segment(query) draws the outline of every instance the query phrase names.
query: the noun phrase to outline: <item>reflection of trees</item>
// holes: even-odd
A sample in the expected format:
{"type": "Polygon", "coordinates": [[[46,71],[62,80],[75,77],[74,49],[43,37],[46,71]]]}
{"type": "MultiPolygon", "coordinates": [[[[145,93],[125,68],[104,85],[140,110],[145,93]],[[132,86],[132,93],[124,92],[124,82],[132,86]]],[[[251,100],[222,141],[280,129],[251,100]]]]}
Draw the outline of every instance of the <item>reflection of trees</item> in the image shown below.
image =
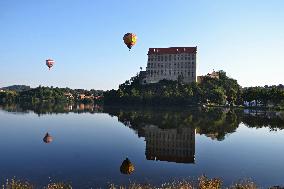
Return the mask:
{"type": "Polygon", "coordinates": [[[27,103],[24,103],[20,104],[10,104],[0,105],[0,108],[7,111],[12,112],[16,112],[29,113],[27,112],[32,111],[35,113],[39,115],[48,114],[52,114],[67,113],[71,112],[76,113],[83,113],[87,112],[91,113],[102,112],[102,107],[97,105],[89,104],[77,104],[57,103],[40,103],[32,105],[33,104],[27,103]]]}
{"type": "Polygon", "coordinates": [[[236,111],[225,109],[205,109],[197,108],[184,110],[184,109],[173,108],[165,110],[155,109],[122,109],[105,107],[103,110],[111,115],[117,116],[119,121],[132,128],[139,131],[137,132],[143,134],[143,128],[147,125],[155,125],[162,129],[177,128],[189,127],[196,128],[198,133],[207,135],[214,139],[223,140],[226,134],[234,132],[238,126],[241,121],[237,115],[236,111]]]}
{"type": "Polygon", "coordinates": [[[39,115],[46,114],[50,114],[67,113],[71,112],[76,113],[81,113],[88,112],[93,113],[102,112],[107,113],[112,116],[117,116],[119,121],[132,128],[137,131],[139,136],[143,135],[144,130],[142,128],[148,125],[155,125],[162,129],[171,129],[191,127],[196,129],[197,133],[203,134],[214,139],[223,140],[227,134],[235,132],[235,130],[242,121],[246,126],[257,128],[268,127],[272,130],[279,129],[284,129],[284,112],[259,111],[253,110],[230,109],[220,108],[210,108],[206,109],[198,108],[178,108],[170,107],[166,108],[142,107],[115,107],[105,106],[105,107],[89,104],[78,104],[56,103],[41,103],[34,105],[27,103],[21,104],[0,104],[0,108],[9,112],[26,113],[32,111],[39,115]]]}
{"type": "Polygon", "coordinates": [[[257,111],[253,112],[245,113],[243,116],[242,121],[246,126],[256,128],[269,127],[271,130],[284,129],[284,112],[272,112],[266,111],[258,112],[257,111]]]}
{"type": "Polygon", "coordinates": [[[200,115],[197,115],[199,123],[197,125],[196,123],[197,132],[201,134],[205,134],[207,136],[213,138],[211,139],[223,140],[227,134],[235,132],[236,129],[239,125],[241,121],[239,116],[237,115],[240,113],[233,110],[219,109],[210,109],[210,110],[206,112],[200,113],[200,115]]]}
{"type": "Polygon", "coordinates": [[[2,104],[1,106],[0,104],[0,109],[2,109],[8,112],[12,112],[23,113],[28,113],[28,111],[23,109],[19,104],[2,104]]]}

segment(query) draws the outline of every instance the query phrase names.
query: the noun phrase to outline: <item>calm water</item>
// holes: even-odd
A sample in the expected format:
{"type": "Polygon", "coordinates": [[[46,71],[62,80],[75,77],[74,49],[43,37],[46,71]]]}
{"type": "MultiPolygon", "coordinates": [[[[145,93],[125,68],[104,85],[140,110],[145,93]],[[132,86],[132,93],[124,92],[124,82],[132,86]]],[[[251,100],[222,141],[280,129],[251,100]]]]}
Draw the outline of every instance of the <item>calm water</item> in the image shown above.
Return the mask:
{"type": "Polygon", "coordinates": [[[170,180],[186,178],[195,178],[203,174],[212,177],[219,177],[224,179],[226,186],[242,178],[251,178],[261,186],[284,185],[284,130],[284,113],[278,112],[253,112],[222,109],[209,110],[195,109],[156,109],[106,108],[82,106],[74,107],[46,107],[22,108],[18,106],[5,106],[0,109],[0,176],[2,184],[8,178],[18,178],[28,180],[39,185],[45,185],[50,182],[61,181],[70,182],[76,188],[105,187],[108,183],[125,184],[134,181],[158,184],[170,180]],[[135,166],[135,171],[130,175],[124,175],[120,173],[120,165],[127,156],[135,166]],[[43,143],[43,137],[47,131],[54,138],[51,143],[43,143]]]}

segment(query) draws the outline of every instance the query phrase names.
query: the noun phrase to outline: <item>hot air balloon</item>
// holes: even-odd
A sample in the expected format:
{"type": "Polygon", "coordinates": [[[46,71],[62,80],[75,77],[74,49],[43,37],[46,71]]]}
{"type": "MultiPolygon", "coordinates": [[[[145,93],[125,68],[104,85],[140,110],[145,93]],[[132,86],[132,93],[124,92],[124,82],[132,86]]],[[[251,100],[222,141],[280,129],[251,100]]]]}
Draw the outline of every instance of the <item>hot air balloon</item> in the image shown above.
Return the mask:
{"type": "Polygon", "coordinates": [[[45,143],[49,143],[52,142],[53,139],[51,135],[48,134],[50,133],[46,133],[45,138],[44,136],[43,140],[45,143]]]}
{"type": "Polygon", "coordinates": [[[128,175],[134,172],[134,166],[127,157],[123,162],[121,166],[120,167],[120,171],[122,174],[126,174],[128,175]]]}
{"type": "Polygon", "coordinates": [[[53,66],[55,62],[55,61],[51,59],[47,59],[46,62],[46,64],[50,71],[51,67],[53,67],[53,66]]]}
{"type": "Polygon", "coordinates": [[[137,40],[137,36],[135,34],[131,33],[126,33],[123,38],[124,42],[127,46],[129,48],[129,52],[132,47],[133,46],[135,45],[137,40]]]}

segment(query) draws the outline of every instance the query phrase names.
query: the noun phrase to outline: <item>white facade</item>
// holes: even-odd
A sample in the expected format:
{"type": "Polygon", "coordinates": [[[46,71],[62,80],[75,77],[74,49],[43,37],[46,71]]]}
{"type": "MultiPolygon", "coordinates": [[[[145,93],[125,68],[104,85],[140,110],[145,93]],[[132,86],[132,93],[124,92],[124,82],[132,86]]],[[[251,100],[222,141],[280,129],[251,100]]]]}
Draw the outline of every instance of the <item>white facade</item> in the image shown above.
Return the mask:
{"type": "Polygon", "coordinates": [[[148,52],[148,60],[146,70],[146,77],[143,82],[144,84],[149,83],[156,83],[163,79],[170,80],[177,80],[179,76],[184,83],[196,82],[196,53],[197,47],[172,47],[168,48],[150,48],[148,52]]]}

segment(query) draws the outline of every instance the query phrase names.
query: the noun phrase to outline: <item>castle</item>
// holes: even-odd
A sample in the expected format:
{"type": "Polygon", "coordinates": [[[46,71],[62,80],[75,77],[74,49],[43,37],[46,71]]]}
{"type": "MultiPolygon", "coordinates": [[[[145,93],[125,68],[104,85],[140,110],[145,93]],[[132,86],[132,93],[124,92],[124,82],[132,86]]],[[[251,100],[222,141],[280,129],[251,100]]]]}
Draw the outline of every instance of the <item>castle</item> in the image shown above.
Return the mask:
{"type": "Polygon", "coordinates": [[[140,73],[143,77],[142,83],[145,84],[152,83],[156,83],[163,79],[170,80],[176,80],[180,79],[185,83],[196,82],[196,59],[197,47],[171,47],[167,48],[149,48],[148,53],[148,60],[147,64],[146,71],[140,73]]]}

